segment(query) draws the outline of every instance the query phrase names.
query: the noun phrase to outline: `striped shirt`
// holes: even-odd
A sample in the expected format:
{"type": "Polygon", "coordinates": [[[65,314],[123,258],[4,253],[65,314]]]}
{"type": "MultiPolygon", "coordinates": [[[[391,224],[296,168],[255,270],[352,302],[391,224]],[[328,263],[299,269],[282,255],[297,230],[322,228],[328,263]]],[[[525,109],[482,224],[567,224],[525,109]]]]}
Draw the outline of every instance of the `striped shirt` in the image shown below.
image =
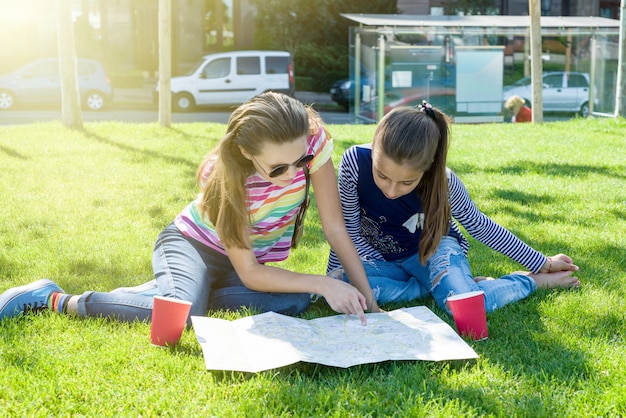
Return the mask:
{"type": "MultiPolygon", "coordinates": [[[[343,156],[338,169],[339,192],[347,230],[359,254],[362,259],[399,260],[418,253],[419,241],[424,218],[421,197],[414,193],[392,200],[386,198],[374,183],[372,167],[371,145],[359,145],[349,148],[343,156]]],[[[546,257],[523,242],[509,231],[490,219],[477,208],[459,177],[449,169],[447,170],[451,218],[449,235],[456,238],[466,256],[469,249],[469,243],[460,230],[459,224],[476,240],[512,259],[536,274],[544,264],[546,257]]],[[[328,272],[340,267],[338,259],[331,249],[328,272]]]]}
{"type": "MultiPolygon", "coordinates": [[[[250,243],[257,260],[261,263],[283,261],[288,257],[294,229],[295,218],[305,197],[305,190],[306,178],[302,168],[297,174],[292,183],[285,187],[278,186],[265,179],[257,172],[247,178],[246,185],[248,210],[251,221],[251,225],[248,231],[250,243]]],[[[201,216],[198,206],[201,196],[199,194],[197,199],[188,205],[175,219],[175,224],[183,234],[223,254],[227,254],[213,224],[206,218],[201,216]]],[[[309,173],[314,173],[331,158],[333,147],[332,139],[326,136],[325,132],[321,127],[316,134],[308,137],[307,142],[307,154],[313,154],[314,158],[309,165],[309,173]]],[[[211,171],[209,166],[206,171],[211,171]]]]}

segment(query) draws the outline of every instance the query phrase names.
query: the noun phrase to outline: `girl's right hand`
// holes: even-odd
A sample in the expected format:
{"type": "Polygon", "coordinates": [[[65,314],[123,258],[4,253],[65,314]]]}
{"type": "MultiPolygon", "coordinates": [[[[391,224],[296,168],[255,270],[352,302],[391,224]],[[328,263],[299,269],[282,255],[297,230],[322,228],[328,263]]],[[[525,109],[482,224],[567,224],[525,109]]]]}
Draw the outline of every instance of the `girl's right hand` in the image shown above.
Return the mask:
{"type": "Polygon", "coordinates": [[[572,259],[568,256],[564,254],[558,254],[548,258],[542,267],[539,272],[542,273],[552,273],[560,271],[572,271],[574,272],[579,270],[578,266],[574,265],[572,259]]]}
{"type": "Polygon", "coordinates": [[[321,294],[332,309],[337,312],[347,314],[353,314],[359,316],[360,320],[363,325],[367,324],[364,312],[367,308],[366,299],[355,287],[345,282],[324,276],[325,283],[321,294]]]}

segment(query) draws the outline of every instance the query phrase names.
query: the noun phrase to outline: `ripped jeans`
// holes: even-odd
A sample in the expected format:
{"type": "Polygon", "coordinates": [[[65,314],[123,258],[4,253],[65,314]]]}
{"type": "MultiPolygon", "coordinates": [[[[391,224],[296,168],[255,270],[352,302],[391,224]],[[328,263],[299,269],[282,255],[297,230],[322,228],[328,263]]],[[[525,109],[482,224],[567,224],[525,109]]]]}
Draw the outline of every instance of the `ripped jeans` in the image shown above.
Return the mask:
{"type": "Polygon", "coordinates": [[[438,306],[450,314],[450,310],[446,306],[447,297],[466,292],[484,290],[486,311],[491,312],[510,303],[523,299],[532,293],[536,288],[536,284],[531,277],[521,274],[511,274],[503,276],[496,280],[483,280],[476,283],[471,273],[468,260],[456,239],[452,237],[443,237],[437,250],[424,267],[420,262],[417,254],[398,261],[372,260],[362,260],[374,296],[379,305],[391,302],[406,302],[432,295],[438,306]]]}

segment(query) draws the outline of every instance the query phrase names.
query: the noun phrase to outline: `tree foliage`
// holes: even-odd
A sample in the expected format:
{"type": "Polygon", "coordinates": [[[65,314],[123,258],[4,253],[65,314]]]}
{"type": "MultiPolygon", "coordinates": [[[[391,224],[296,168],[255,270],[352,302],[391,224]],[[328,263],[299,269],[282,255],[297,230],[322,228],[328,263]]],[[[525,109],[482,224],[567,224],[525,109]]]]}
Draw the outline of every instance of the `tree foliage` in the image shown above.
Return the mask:
{"type": "Polygon", "coordinates": [[[254,0],[257,10],[255,47],[263,49],[279,49],[289,51],[294,58],[296,75],[313,78],[314,90],[327,91],[334,80],[347,77],[349,70],[349,28],[356,24],[340,15],[344,13],[375,13],[390,14],[397,13],[396,0],[369,0],[365,2],[361,0],[318,0],[314,2],[307,0],[254,0]]]}

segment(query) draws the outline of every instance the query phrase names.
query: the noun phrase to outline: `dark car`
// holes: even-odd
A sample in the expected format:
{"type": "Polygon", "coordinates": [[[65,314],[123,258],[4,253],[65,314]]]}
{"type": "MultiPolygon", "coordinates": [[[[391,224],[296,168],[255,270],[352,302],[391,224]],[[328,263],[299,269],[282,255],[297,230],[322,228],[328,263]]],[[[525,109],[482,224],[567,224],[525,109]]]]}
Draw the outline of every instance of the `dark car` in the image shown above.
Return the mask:
{"type": "Polygon", "coordinates": [[[331,99],[341,106],[348,110],[350,106],[354,101],[354,81],[347,79],[342,79],[337,81],[331,86],[330,93],[331,99]]]}
{"type": "MultiPolygon", "coordinates": [[[[61,104],[61,83],[59,71],[59,61],[56,57],[47,59],[41,59],[22,67],[11,73],[0,76],[0,110],[13,109],[16,105],[39,104],[61,104]]],[[[94,60],[78,59],[77,64],[78,80],[81,102],[86,109],[97,111],[103,109],[106,103],[112,101],[113,91],[110,80],[105,73],[100,63],[94,60]]]]}
{"type": "MultiPolygon", "coordinates": [[[[355,91],[355,84],[354,80],[346,79],[337,80],[331,87],[330,92],[331,99],[347,110],[354,105],[355,91]]],[[[362,76],[361,81],[361,96],[369,98],[372,86],[367,77],[362,76]]]]}

